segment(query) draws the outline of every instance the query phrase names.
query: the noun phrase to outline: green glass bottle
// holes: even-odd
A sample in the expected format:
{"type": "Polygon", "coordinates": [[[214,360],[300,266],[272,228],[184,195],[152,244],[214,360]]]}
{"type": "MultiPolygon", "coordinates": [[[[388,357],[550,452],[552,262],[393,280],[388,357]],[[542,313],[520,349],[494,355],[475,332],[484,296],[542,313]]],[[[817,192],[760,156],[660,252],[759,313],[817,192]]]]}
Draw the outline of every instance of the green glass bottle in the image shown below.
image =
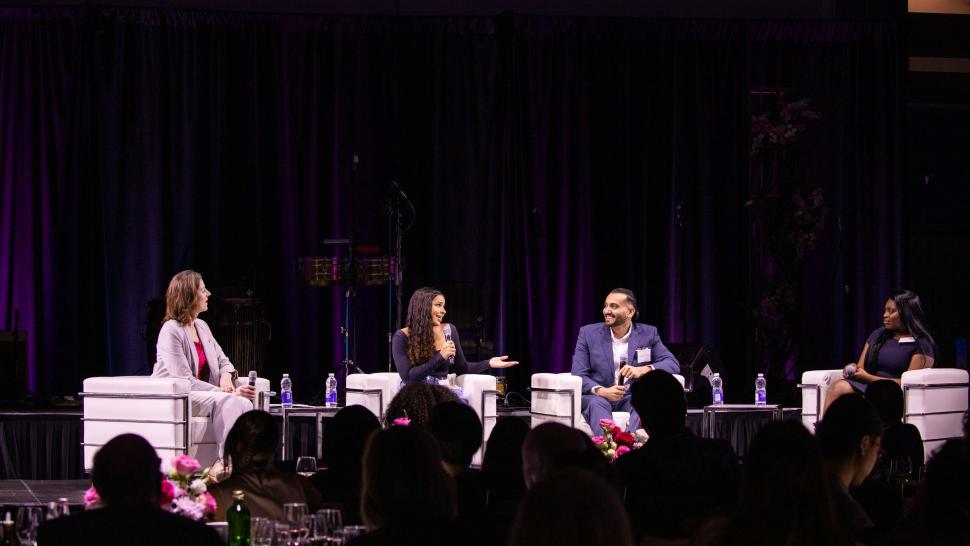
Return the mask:
{"type": "Polygon", "coordinates": [[[228,525],[228,546],[250,546],[251,541],[250,528],[250,512],[244,502],[244,492],[241,490],[234,490],[233,495],[234,503],[227,509],[226,518],[228,525]]]}

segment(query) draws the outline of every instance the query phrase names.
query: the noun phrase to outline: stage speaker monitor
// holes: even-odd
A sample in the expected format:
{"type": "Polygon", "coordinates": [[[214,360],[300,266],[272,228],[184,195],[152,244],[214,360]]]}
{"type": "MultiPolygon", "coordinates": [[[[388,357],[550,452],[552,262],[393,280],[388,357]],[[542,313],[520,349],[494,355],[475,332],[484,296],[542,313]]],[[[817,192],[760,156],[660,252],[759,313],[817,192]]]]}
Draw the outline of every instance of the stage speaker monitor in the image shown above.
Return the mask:
{"type": "Polygon", "coordinates": [[[5,331],[0,331],[0,371],[7,380],[4,389],[0,389],[0,401],[7,402],[24,402],[27,398],[27,333],[22,331],[15,332],[5,331]]]}
{"type": "Polygon", "coordinates": [[[674,354],[681,366],[681,374],[685,379],[685,389],[687,393],[688,402],[691,407],[701,407],[710,404],[711,398],[710,379],[715,372],[723,373],[722,363],[710,349],[702,343],[670,343],[665,346],[674,354]]]}

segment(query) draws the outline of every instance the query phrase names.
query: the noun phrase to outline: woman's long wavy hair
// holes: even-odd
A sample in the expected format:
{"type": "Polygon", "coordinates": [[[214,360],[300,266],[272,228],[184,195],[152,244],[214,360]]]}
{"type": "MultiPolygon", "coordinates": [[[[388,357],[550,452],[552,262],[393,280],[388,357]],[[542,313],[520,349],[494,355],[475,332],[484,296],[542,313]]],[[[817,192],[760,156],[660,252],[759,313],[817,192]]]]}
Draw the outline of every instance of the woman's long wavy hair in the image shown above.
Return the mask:
{"type": "Polygon", "coordinates": [[[435,297],[444,294],[439,290],[428,287],[423,287],[416,290],[411,297],[408,306],[406,325],[409,331],[408,342],[408,358],[412,366],[422,364],[431,358],[435,352],[433,327],[431,316],[432,303],[435,297]]]}
{"type": "Polygon", "coordinates": [[[227,467],[231,467],[232,474],[251,472],[258,473],[267,467],[273,459],[280,440],[280,431],[275,419],[269,413],[258,410],[253,410],[245,413],[239,417],[227,435],[224,447],[223,459],[227,467]]]}
{"type": "Polygon", "coordinates": [[[191,270],[185,270],[174,275],[169,284],[166,293],[166,311],[162,322],[170,320],[175,320],[181,324],[188,324],[192,321],[193,313],[199,298],[199,289],[201,285],[202,277],[198,272],[191,270]]]}
{"type": "MultiPolygon", "coordinates": [[[[898,310],[900,320],[907,333],[917,338],[926,339],[930,344],[936,346],[930,333],[920,300],[916,293],[904,289],[896,292],[890,296],[898,310]]],[[[870,349],[866,361],[866,368],[871,369],[878,361],[878,353],[886,341],[892,337],[894,333],[885,329],[870,349]]],[[[916,346],[917,353],[923,354],[918,342],[916,346]]]]}

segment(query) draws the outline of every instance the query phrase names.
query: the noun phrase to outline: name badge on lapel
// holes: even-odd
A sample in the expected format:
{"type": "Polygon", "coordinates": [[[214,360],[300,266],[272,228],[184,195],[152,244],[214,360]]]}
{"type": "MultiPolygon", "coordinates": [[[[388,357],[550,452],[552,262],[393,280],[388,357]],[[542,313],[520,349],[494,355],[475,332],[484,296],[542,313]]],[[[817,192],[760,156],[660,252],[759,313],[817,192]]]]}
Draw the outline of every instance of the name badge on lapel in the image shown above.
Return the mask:
{"type": "Polygon", "coordinates": [[[651,349],[648,347],[641,347],[636,349],[636,360],[638,364],[649,363],[651,360],[651,349]]]}
{"type": "Polygon", "coordinates": [[[901,337],[898,341],[899,344],[909,343],[913,343],[917,342],[915,337],[901,337]]]}

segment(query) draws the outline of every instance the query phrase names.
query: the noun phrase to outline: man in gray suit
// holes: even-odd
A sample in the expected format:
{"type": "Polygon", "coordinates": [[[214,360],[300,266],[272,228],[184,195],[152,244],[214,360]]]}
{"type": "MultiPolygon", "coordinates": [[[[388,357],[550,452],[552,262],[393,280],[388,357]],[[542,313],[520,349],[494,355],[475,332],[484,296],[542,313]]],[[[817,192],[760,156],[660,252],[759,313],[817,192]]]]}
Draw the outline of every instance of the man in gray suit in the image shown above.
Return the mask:
{"type": "Polygon", "coordinates": [[[675,375],[681,370],[678,361],[662,343],[655,327],[634,322],[639,316],[636,299],[631,290],[618,288],[611,291],[606,297],[603,310],[604,322],[581,327],[572,361],[571,374],[582,377],[582,395],[581,406],[583,415],[596,435],[600,432],[599,423],[601,419],[612,419],[612,411],[623,411],[631,413],[629,429],[634,430],[639,426],[639,419],[632,407],[626,383],[637,379],[657,368],[675,375]]]}

